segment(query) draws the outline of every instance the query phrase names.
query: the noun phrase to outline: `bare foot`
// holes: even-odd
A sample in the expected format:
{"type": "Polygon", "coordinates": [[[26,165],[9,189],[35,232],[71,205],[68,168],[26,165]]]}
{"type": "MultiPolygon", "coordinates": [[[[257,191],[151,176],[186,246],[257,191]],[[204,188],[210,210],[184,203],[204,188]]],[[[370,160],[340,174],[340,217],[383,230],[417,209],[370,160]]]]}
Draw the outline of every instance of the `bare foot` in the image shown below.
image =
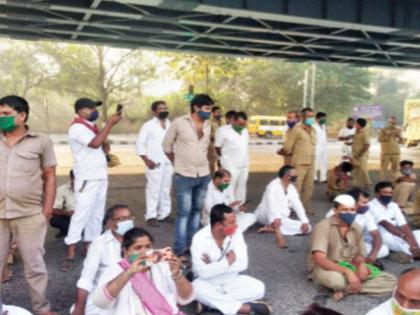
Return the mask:
{"type": "Polygon", "coordinates": [[[8,265],[6,265],[3,270],[3,272],[1,280],[3,283],[7,282],[12,278],[13,274],[13,272],[8,265]]]}
{"type": "Polygon", "coordinates": [[[274,229],[271,226],[267,225],[263,227],[262,227],[259,229],[258,229],[257,233],[274,233],[274,229]]]}
{"type": "Polygon", "coordinates": [[[338,292],[334,292],[332,296],[335,301],[339,301],[343,299],[344,297],[344,292],[340,291],[336,291],[338,292]]]}

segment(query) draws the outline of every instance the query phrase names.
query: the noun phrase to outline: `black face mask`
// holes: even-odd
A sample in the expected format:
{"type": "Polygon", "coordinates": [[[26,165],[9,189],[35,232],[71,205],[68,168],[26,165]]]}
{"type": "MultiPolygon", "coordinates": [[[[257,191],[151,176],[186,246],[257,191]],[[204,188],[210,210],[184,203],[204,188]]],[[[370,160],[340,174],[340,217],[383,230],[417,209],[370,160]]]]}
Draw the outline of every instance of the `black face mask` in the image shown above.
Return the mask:
{"type": "Polygon", "coordinates": [[[169,112],[167,111],[163,111],[158,113],[158,118],[161,119],[165,119],[169,116],[169,112]]]}
{"type": "Polygon", "coordinates": [[[289,181],[293,183],[294,182],[296,182],[297,178],[297,176],[289,176],[289,181]]]}
{"type": "Polygon", "coordinates": [[[353,129],[354,127],[355,126],[351,126],[347,125],[348,130],[349,129],[353,129]]]}
{"type": "Polygon", "coordinates": [[[382,204],[387,205],[392,201],[392,196],[380,195],[378,198],[382,204]]]}

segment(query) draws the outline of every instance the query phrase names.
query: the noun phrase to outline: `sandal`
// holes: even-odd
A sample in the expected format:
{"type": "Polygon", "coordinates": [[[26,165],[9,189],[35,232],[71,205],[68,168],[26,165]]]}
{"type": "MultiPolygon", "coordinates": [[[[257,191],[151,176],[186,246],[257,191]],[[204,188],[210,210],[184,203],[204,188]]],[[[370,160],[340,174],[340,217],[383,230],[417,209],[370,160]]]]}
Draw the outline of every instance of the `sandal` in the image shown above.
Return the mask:
{"type": "Polygon", "coordinates": [[[65,258],[65,259],[62,264],[59,270],[63,272],[67,272],[73,269],[74,267],[75,262],[75,258],[65,258]]]}

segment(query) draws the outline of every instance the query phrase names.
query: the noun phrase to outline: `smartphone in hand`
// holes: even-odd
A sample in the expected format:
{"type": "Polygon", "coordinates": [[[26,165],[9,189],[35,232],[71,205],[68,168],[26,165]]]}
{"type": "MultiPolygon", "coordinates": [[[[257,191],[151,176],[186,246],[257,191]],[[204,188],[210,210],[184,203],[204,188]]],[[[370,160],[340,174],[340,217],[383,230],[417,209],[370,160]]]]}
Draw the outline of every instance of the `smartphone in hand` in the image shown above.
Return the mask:
{"type": "Polygon", "coordinates": [[[116,112],[119,116],[120,115],[122,114],[123,106],[122,104],[118,104],[117,107],[116,112]]]}

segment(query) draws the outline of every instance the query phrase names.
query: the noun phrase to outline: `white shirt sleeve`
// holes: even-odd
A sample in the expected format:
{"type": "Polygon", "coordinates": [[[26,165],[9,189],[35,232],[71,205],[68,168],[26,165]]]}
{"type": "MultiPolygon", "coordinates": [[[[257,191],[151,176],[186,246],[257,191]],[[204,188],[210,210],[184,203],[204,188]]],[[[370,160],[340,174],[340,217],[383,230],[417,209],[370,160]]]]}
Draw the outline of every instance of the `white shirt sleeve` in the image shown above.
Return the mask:
{"type": "Polygon", "coordinates": [[[93,132],[86,127],[81,124],[74,124],[70,127],[69,132],[69,138],[74,141],[75,141],[85,146],[88,146],[89,144],[96,136],[93,132]]]}
{"type": "Polygon", "coordinates": [[[383,210],[383,209],[378,208],[378,207],[376,204],[375,200],[372,200],[369,204],[369,208],[370,206],[369,212],[372,216],[376,224],[380,224],[378,223],[380,222],[387,219],[383,210]]]}
{"type": "Polygon", "coordinates": [[[219,127],[216,131],[215,138],[215,142],[214,146],[219,148],[222,147],[225,140],[225,134],[227,133],[222,131],[226,131],[226,128],[224,127],[220,128],[219,127]]]}
{"type": "Polygon", "coordinates": [[[366,224],[366,229],[370,232],[377,230],[378,230],[377,224],[376,224],[374,219],[370,213],[368,212],[367,211],[364,215],[366,224]]]}
{"type": "Polygon", "coordinates": [[[278,199],[280,196],[280,198],[284,196],[280,195],[276,195],[276,189],[272,186],[274,185],[269,185],[266,187],[267,199],[267,209],[265,209],[269,224],[272,224],[274,220],[279,219],[281,219],[281,214],[279,209],[280,203],[278,199]]]}
{"type": "Polygon", "coordinates": [[[209,183],[207,190],[206,197],[205,195],[204,206],[205,210],[210,214],[211,209],[213,206],[214,201],[213,200],[213,194],[211,192],[211,185],[214,185],[211,183],[209,183]]]}
{"type": "Polygon", "coordinates": [[[137,155],[146,155],[147,157],[147,141],[149,134],[149,132],[148,123],[145,123],[140,129],[136,142],[136,151],[137,155]]]}
{"type": "Polygon", "coordinates": [[[400,208],[397,204],[394,204],[395,210],[395,216],[396,220],[395,222],[398,227],[400,227],[407,224],[407,222],[400,208]]]}
{"type": "MultiPolygon", "coordinates": [[[[83,268],[79,279],[77,283],[77,287],[86,291],[90,292],[94,286],[94,282],[100,265],[101,254],[103,246],[99,241],[93,241],[90,246],[86,257],[83,264],[83,268]]],[[[103,242],[103,237],[99,239],[103,242]]]]}

